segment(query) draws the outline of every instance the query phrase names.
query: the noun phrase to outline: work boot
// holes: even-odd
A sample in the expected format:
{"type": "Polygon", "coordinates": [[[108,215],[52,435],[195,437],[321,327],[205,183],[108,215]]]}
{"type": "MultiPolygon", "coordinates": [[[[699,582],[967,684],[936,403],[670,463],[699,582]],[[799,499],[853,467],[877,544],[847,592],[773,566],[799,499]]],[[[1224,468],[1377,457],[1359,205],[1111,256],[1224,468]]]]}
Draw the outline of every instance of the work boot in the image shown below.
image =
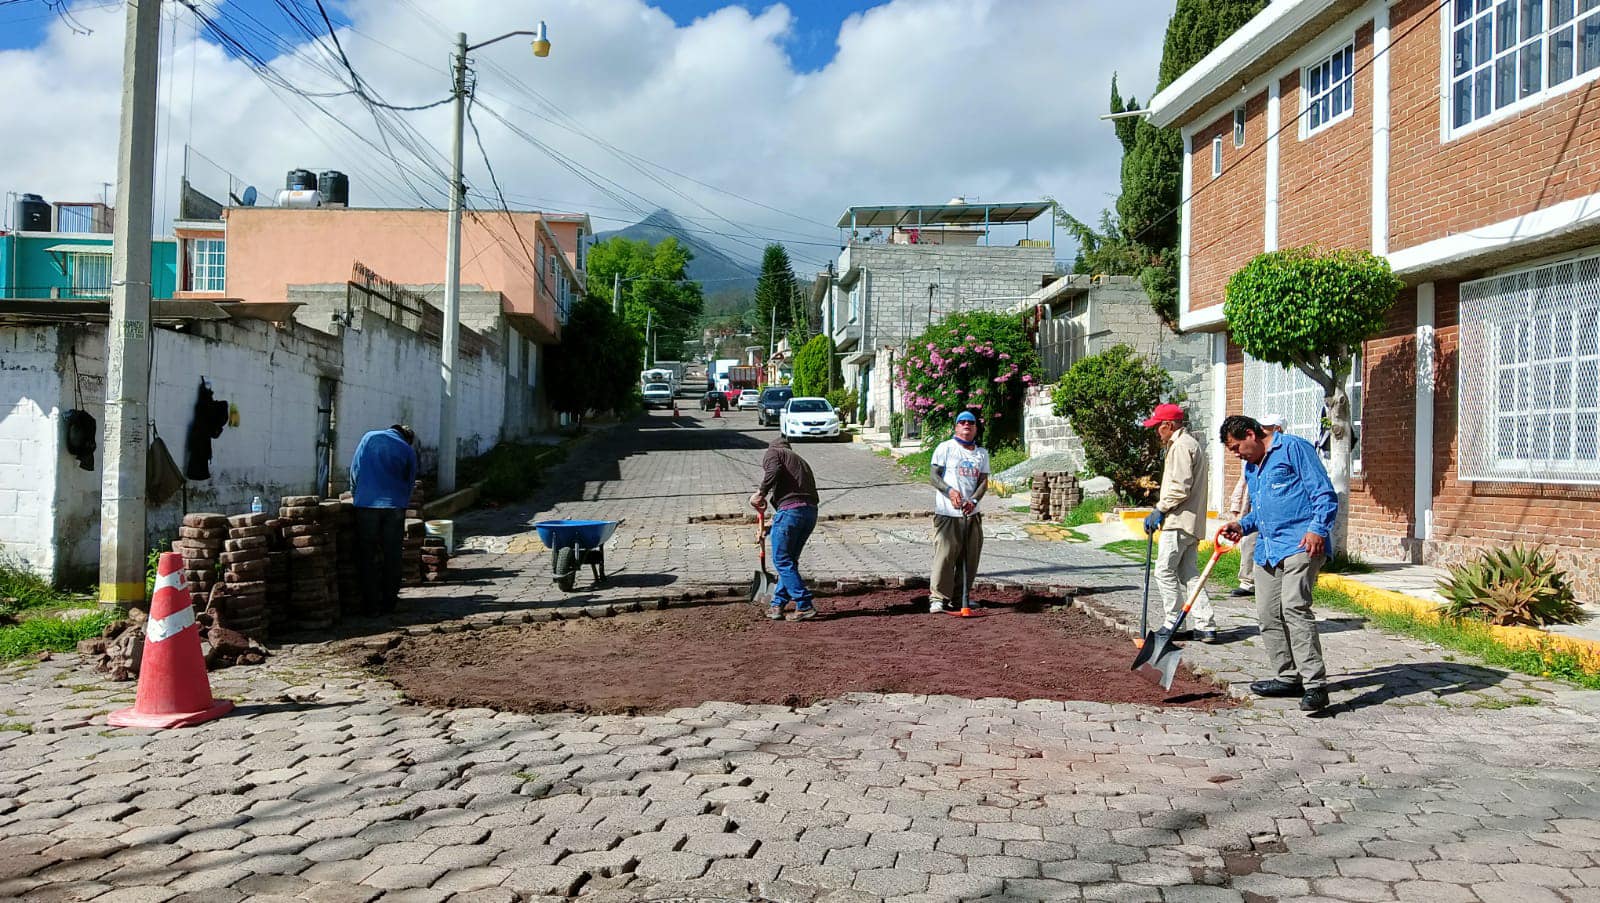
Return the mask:
{"type": "Polygon", "coordinates": [[[813,605],[801,608],[797,608],[789,617],[789,621],[800,621],[809,620],[815,617],[817,612],[813,605]]]}
{"type": "Polygon", "coordinates": [[[1271,698],[1277,698],[1290,697],[1302,694],[1302,685],[1298,682],[1292,682],[1274,679],[1253,682],[1250,686],[1251,692],[1259,696],[1271,698]]]}
{"type": "Polygon", "coordinates": [[[1309,712],[1320,711],[1329,705],[1329,696],[1326,690],[1322,688],[1307,690],[1302,697],[1299,706],[1302,711],[1309,712]]]}
{"type": "Polygon", "coordinates": [[[941,600],[937,599],[931,599],[929,606],[929,613],[942,613],[947,610],[941,600]]]}
{"type": "Polygon", "coordinates": [[[783,620],[784,616],[782,604],[773,604],[768,606],[768,611],[766,617],[771,620],[783,620]]]}
{"type": "Polygon", "coordinates": [[[1256,593],[1253,585],[1242,585],[1230,591],[1229,596],[1236,597],[1252,596],[1256,593]]]}

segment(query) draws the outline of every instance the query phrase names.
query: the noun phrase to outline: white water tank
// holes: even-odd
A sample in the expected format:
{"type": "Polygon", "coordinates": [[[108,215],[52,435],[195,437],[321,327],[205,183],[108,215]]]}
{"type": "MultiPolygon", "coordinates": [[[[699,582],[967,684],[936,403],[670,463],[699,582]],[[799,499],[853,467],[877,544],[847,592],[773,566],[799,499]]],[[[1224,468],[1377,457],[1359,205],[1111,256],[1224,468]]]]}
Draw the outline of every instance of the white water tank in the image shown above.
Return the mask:
{"type": "Polygon", "coordinates": [[[276,203],[277,207],[298,208],[313,208],[322,206],[322,196],[316,188],[309,189],[284,189],[279,191],[276,197],[276,203]]]}

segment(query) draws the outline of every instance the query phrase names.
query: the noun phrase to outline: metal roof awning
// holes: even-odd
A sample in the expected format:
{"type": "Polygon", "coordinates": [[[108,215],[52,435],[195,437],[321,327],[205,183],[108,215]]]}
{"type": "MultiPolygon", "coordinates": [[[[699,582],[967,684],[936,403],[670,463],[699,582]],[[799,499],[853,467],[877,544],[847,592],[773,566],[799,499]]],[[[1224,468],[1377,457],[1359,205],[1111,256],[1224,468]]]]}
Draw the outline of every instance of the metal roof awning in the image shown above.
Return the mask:
{"type": "Polygon", "coordinates": [[[975,226],[1029,223],[1054,207],[1050,202],[1028,202],[1024,203],[965,203],[930,205],[861,206],[848,208],[838,221],[837,228],[873,228],[906,226],[921,227],[945,225],[975,226]]]}
{"type": "Polygon", "coordinates": [[[108,244],[75,244],[66,243],[53,245],[44,249],[46,253],[54,254],[59,253],[69,253],[95,255],[110,256],[113,252],[112,246],[108,244]]]}
{"type": "MultiPolygon", "coordinates": [[[[0,299],[0,323],[10,324],[55,322],[60,323],[104,323],[110,320],[110,305],[108,301],[86,300],[0,299]]],[[[152,322],[165,322],[195,320],[229,320],[229,313],[220,306],[208,301],[158,299],[150,301],[150,318],[152,322]]]]}

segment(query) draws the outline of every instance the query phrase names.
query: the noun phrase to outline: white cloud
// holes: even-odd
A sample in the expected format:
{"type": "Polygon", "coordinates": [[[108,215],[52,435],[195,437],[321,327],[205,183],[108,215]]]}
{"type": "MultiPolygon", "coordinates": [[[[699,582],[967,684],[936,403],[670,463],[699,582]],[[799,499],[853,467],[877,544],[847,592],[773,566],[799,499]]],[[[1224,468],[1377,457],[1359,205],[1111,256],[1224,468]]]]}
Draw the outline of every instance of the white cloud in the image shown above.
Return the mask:
{"type": "MultiPolygon", "coordinates": [[[[845,20],[834,59],[818,72],[796,73],[782,48],[805,16],[805,4],[775,5],[756,15],[731,6],[682,27],[639,0],[544,0],[537,12],[549,22],[553,53],[536,60],[520,37],[474,53],[482,102],[573,160],[626,187],[624,205],[576,177],[482,112],[476,117],[502,185],[517,205],[587,209],[602,229],[616,228],[660,204],[758,246],[765,237],[793,238],[795,229],[823,245],[837,239],[829,225],[850,204],[935,203],[960,193],[992,202],[1055,196],[1081,217],[1093,219],[1116,191],[1120,151],[1108,124],[1101,122],[1112,72],[1121,71],[1126,92],[1150,94],[1170,0],[895,0],[845,20]],[[810,220],[810,226],[644,166],[662,185],[582,136],[558,125],[571,122],[629,153],[810,220]],[[759,236],[728,226],[676,192],[687,195],[759,236]]],[[[349,130],[380,146],[371,116],[349,98],[320,101],[348,130],[306,100],[270,90],[245,64],[193,35],[194,19],[177,4],[166,4],[172,20],[163,26],[162,163],[156,213],[173,215],[184,140],[269,196],[292,167],[337,168],[350,174],[355,204],[416,205],[418,198],[380,154],[349,130]]],[[[75,13],[94,33],[76,36],[57,23],[38,48],[0,53],[0,82],[9,87],[0,109],[0,134],[29,137],[0,144],[0,169],[8,190],[40,192],[54,201],[98,196],[115,171],[123,11],[84,5],[75,13]]],[[[340,36],[358,71],[391,102],[415,104],[448,94],[447,60],[455,30],[477,40],[529,25],[522,6],[483,0],[352,0],[342,8],[354,24],[340,36]]],[[[287,36],[273,66],[307,90],[329,90],[322,50],[287,36]]],[[[435,168],[448,156],[449,110],[443,107],[405,115],[430,145],[435,168]]],[[[408,167],[431,199],[442,198],[442,179],[408,157],[408,167]]],[[[467,178],[478,190],[491,190],[469,130],[467,178]]],[[[833,255],[830,247],[794,244],[795,256],[818,262],[833,255]]],[[[220,19],[233,31],[251,24],[229,7],[220,19]]],[[[218,177],[206,170],[195,181],[215,191],[218,177]]],[[[759,250],[735,243],[732,250],[754,260],[759,250]]]]}

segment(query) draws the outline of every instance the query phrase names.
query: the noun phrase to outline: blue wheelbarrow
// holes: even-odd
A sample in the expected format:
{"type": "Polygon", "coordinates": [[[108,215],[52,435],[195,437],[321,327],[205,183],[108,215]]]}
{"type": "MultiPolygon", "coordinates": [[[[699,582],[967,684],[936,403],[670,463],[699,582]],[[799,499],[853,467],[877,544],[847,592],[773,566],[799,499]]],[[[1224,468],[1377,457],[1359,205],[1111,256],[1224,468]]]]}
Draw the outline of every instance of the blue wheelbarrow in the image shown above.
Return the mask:
{"type": "Polygon", "coordinates": [[[580,567],[585,563],[591,566],[595,586],[603,585],[606,578],[604,567],[604,544],[610,538],[621,521],[583,520],[554,520],[535,523],[534,527],[543,543],[552,550],[553,580],[562,591],[572,591],[580,567]]]}

